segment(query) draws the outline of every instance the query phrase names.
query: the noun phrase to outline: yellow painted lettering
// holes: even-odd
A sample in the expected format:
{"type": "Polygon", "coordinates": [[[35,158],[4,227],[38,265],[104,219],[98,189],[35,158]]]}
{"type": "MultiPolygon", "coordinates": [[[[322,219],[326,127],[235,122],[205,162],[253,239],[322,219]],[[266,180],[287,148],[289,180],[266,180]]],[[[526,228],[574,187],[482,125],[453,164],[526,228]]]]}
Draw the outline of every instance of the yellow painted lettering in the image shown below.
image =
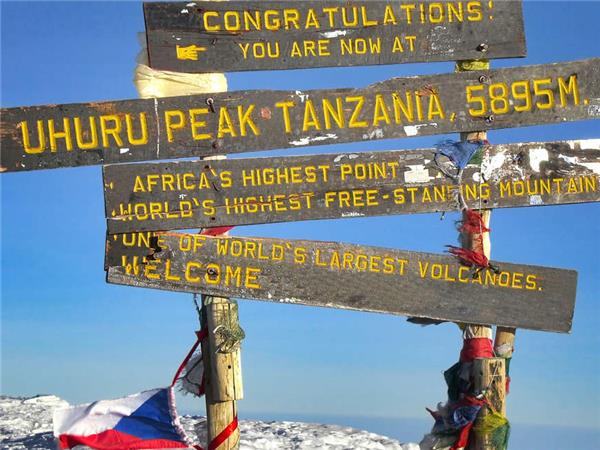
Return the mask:
{"type": "Polygon", "coordinates": [[[379,122],[383,122],[389,126],[391,123],[389,112],[386,104],[384,100],[383,95],[377,94],[375,98],[375,102],[373,124],[375,126],[379,126],[379,122]]]}
{"type": "MultiPolygon", "coordinates": [[[[202,115],[208,114],[209,110],[206,108],[200,108],[196,109],[189,109],[189,115],[190,123],[192,138],[195,140],[207,140],[212,138],[212,135],[208,133],[199,133],[200,128],[206,127],[206,122],[198,120],[197,116],[202,115]]],[[[169,142],[173,142],[170,139],[169,142]]]]}
{"type": "Polygon", "coordinates": [[[392,53],[402,53],[404,52],[404,48],[400,37],[398,36],[397,35],[394,39],[393,47],[392,49],[392,53]]]}
{"type": "Polygon", "coordinates": [[[305,29],[313,28],[317,29],[320,28],[320,24],[316,14],[314,10],[310,8],[307,13],[305,25],[305,29]]]}
{"type": "Polygon", "coordinates": [[[442,107],[438,94],[434,93],[429,98],[430,102],[429,100],[428,120],[434,120],[434,118],[439,117],[439,119],[445,119],[445,113],[442,107]]]}
{"type": "Polygon", "coordinates": [[[37,120],[38,145],[34,148],[31,144],[28,126],[28,122],[24,121],[20,123],[21,133],[22,131],[22,140],[24,149],[27,154],[38,154],[44,152],[46,146],[46,142],[44,128],[44,124],[42,120],[37,120]]]}
{"type": "Polygon", "coordinates": [[[192,283],[200,283],[201,279],[200,276],[194,276],[193,274],[193,270],[201,268],[201,264],[193,261],[189,261],[186,265],[184,275],[185,280],[192,283]]]}
{"type": "Polygon", "coordinates": [[[75,132],[76,141],[78,148],[83,150],[94,149],[99,146],[98,136],[95,117],[91,116],[88,118],[89,124],[89,131],[83,131],[82,128],[81,120],[78,116],[74,118],[75,132]],[[88,135],[88,142],[85,142],[84,139],[88,135]]]}
{"type": "Polygon", "coordinates": [[[212,25],[209,23],[209,19],[212,18],[218,18],[219,16],[218,12],[212,11],[206,11],[202,13],[203,19],[203,25],[205,30],[209,32],[220,31],[221,29],[220,25],[212,25]]]}
{"type": "Polygon", "coordinates": [[[578,83],[577,74],[569,75],[568,82],[568,86],[565,81],[562,77],[558,77],[559,91],[561,104],[562,108],[567,106],[567,95],[571,94],[573,98],[573,105],[580,105],[580,100],[578,87],[578,83]]]}
{"type": "Polygon", "coordinates": [[[281,27],[281,23],[278,11],[274,10],[266,10],[264,13],[264,22],[266,30],[274,31],[278,31],[281,27]]]}
{"type": "Polygon", "coordinates": [[[292,132],[290,116],[289,109],[295,106],[294,102],[290,101],[286,101],[288,102],[279,102],[275,104],[276,107],[281,109],[282,110],[285,128],[285,132],[287,133],[291,133],[292,132]]]}
{"type": "Polygon", "coordinates": [[[108,115],[106,116],[100,116],[100,125],[102,137],[102,143],[105,148],[110,147],[109,136],[113,136],[112,137],[116,145],[123,148],[123,142],[120,136],[121,128],[121,123],[120,118],[116,115],[108,115]],[[109,128],[109,122],[112,122],[113,126],[109,128]]]}
{"type": "Polygon", "coordinates": [[[165,113],[165,125],[167,133],[167,139],[171,144],[174,140],[173,130],[179,130],[185,127],[185,116],[183,112],[178,110],[166,110],[165,113]]]}
{"type": "Polygon", "coordinates": [[[405,99],[402,99],[398,93],[394,93],[392,97],[394,106],[395,120],[396,124],[400,124],[405,122],[414,122],[414,112],[412,96],[411,92],[405,92],[405,99]]]}
{"type": "Polygon", "coordinates": [[[176,275],[171,274],[171,260],[167,259],[165,263],[165,280],[170,281],[181,281],[181,277],[176,275]]]}
{"type": "Polygon", "coordinates": [[[361,128],[368,127],[368,123],[365,121],[360,121],[359,118],[360,118],[365,101],[365,97],[361,96],[351,96],[346,98],[346,103],[355,103],[355,106],[350,118],[349,123],[349,128],[361,128]]]}
{"type": "Polygon", "coordinates": [[[143,145],[148,143],[147,123],[146,118],[146,113],[143,112],[139,114],[140,129],[141,135],[138,139],[134,136],[134,132],[132,118],[131,114],[126,114],[125,116],[126,126],[128,141],[131,145],[143,145]]]}
{"type": "Polygon", "coordinates": [[[288,30],[293,28],[299,30],[300,28],[300,14],[298,10],[294,9],[284,9],[284,15],[285,29],[288,30]]]}
{"type": "Polygon", "coordinates": [[[388,5],[385,7],[383,23],[385,25],[393,24],[391,25],[397,25],[397,20],[394,12],[392,6],[388,5]]]}
{"type": "Polygon", "coordinates": [[[368,17],[368,11],[366,6],[361,6],[361,11],[363,22],[363,26],[367,27],[371,26],[375,26],[379,24],[377,20],[370,20],[368,17]]]}
{"type": "Polygon", "coordinates": [[[219,113],[218,136],[220,139],[226,134],[228,134],[232,137],[236,137],[236,133],[230,116],[226,107],[221,107],[219,113]]]}
{"type": "Polygon", "coordinates": [[[305,107],[303,125],[303,131],[307,131],[312,128],[316,130],[321,130],[321,126],[315,110],[314,105],[311,99],[306,99],[305,103],[305,107]]]}
{"type": "Polygon", "coordinates": [[[70,123],[69,119],[65,117],[63,120],[63,131],[56,131],[54,122],[53,118],[48,120],[48,133],[50,144],[50,148],[52,152],[57,152],[57,139],[64,139],[66,148],[68,151],[73,150],[70,123]]]}
{"type": "Polygon", "coordinates": [[[329,99],[324,98],[322,103],[323,107],[323,111],[325,126],[326,129],[332,129],[332,119],[336,123],[338,128],[345,128],[345,119],[342,100],[341,98],[336,98],[336,104],[335,109],[329,99]]]}
{"type": "Polygon", "coordinates": [[[237,109],[238,113],[238,117],[241,136],[247,136],[247,127],[249,127],[252,131],[255,136],[260,136],[260,130],[254,122],[251,116],[256,106],[252,104],[247,107],[249,108],[244,112],[244,105],[239,105],[237,109]]]}

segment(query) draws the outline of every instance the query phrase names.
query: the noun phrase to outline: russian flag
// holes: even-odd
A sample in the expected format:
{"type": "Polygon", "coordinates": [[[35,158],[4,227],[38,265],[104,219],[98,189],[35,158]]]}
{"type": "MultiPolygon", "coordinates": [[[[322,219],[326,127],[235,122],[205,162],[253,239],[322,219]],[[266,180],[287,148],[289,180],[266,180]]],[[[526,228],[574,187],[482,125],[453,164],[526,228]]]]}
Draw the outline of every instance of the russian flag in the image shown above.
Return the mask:
{"type": "Polygon", "coordinates": [[[139,450],[143,449],[202,448],[191,443],[179,423],[174,401],[173,388],[162,388],[147,391],[119,399],[102,401],[55,410],[53,419],[54,423],[54,434],[58,441],[60,449],[70,449],[78,445],[83,445],[100,450],[139,450]]]}

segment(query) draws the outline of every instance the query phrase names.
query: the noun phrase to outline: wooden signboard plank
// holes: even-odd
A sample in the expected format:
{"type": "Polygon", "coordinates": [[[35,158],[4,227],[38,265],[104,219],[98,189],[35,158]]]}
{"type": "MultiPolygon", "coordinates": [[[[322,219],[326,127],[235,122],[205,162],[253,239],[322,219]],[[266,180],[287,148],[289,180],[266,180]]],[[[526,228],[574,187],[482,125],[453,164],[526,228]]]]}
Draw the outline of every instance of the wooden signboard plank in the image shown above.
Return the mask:
{"type": "Polygon", "coordinates": [[[497,263],[501,273],[484,270],[475,275],[451,256],[421,253],[338,243],[258,238],[211,237],[195,234],[155,233],[108,235],[106,259],[107,281],[112,283],[184,292],[200,292],[209,295],[252,299],[396,314],[445,320],[561,332],[570,331],[574,307],[577,275],[575,271],[502,263],[497,263]]]}
{"type": "Polygon", "coordinates": [[[522,1],[416,1],[412,2],[366,1],[297,1],[291,2],[256,1],[144,3],[149,62],[152,68],[182,72],[218,72],[393,64],[413,62],[449,61],[464,59],[523,57],[526,53],[522,1]]]}
{"type": "Polygon", "coordinates": [[[101,103],[13,108],[3,109],[0,128],[0,164],[2,172],[94,164],[208,156],[218,154],[394,138],[513,127],[600,118],[600,58],[583,61],[497,70],[393,79],[361,89],[318,90],[302,92],[274,91],[250,91],[101,103]]]}
{"type": "MultiPolygon", "coordinates": [[[[600,139],[589,140],[483,146],[481,166],[469,165],[463,174],[461,187],[441,172],[434,159],[436,149],[349,154],[335,154],[292,157],[111,165],[103,167],[107,221],[109,233],[155,230],[169,230],[318,219],[450,211],[458,209],[457,195],[461,189],[466,203],[473,208],[492,208],[549,205],[600,201],[600,139]]],[[[437,162],[449,172],[455,169],[440,156],[437,162]]]]}

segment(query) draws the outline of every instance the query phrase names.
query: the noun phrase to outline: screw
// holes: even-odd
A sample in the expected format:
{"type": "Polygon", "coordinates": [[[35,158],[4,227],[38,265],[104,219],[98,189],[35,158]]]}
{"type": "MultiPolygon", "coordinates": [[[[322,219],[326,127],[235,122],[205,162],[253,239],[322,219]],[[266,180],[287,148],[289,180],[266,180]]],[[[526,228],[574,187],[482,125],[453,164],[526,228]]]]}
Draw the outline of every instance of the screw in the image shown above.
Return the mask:
{"type": "Polygon", "coordinates": [[[481,43],[477,48],[478,51],[483,52],[487,52],[489,47],[488,44],[484,43],[481,43]]]}
{"type": "Polygon", "coordinates": [[[207,274],[211,277],[214,277],[218,275],[218,273],[216,269],[212,268],[208,268],[207,270],[207,274]]]}
{"type": "Polygon", "coordinates": [[[482,83],[486,83],[490,80],[489,79],[486,75],[481,75],[479,78],[479,82],[482,83]]]}
{"type": "Polygon", "coordinates": [[[495,118],[493,115],[489,115],[491,116],[486,117],[485,122],[486,120],[486,123],[490,124],[494,122],[495,118]]]}
{"type": "Polygon", "coordinates": [[[206,103],[209,107],[212,113],[215,113],[214,103],[214,99],[212,98],[208,98],[206,101],[206,103]]]}

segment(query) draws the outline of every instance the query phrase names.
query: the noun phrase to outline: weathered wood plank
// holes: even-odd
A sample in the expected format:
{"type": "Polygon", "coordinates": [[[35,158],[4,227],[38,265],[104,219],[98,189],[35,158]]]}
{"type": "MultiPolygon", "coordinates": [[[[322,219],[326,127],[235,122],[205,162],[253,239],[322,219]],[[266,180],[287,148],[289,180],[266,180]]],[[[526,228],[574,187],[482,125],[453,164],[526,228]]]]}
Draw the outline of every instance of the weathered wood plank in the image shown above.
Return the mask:
{"type": "Polygon", "coordinates": [[[249,91],[115,102],[2,109],[0,164],[3,171],[12,171],[94,164],[206,156],[220,154],[337,143],[513,127],[600,118],[600,58],[583,61],[487,71],[392,79],[363,89],[318,90],[302,92],[268,91],[249,91]]]}
{"type": "Polygon", "coordinates": [[[196,234],[157,233],[132,234],[110,235],[107,240],[106,266],[108,282],[127,285],[185,292],[202,292],[208,295],[234,297],[424,317],[460,322],[472,322],[549,331],[566,332],[570,331],[574,307],[577,274],[573,271],[498,262],[501,271],[498,275],[485,269],[475,276],[452,257],[447,256],[337,243],[255,238],[220,237],[213,238],[196,234]]]}
{"type": "Polygon", "coordinates": [[[464,1],[416,1],[409,4],[385,1],[297,1],[292,2],[256,1],[145,3],[144,8],[150,66],[157,69],[184,72],[218,72],[393,64],[413,62],[448,61],[467,59],[518,57],[526,55],[522,1],[470,2],[469,6],[464,1]]]}
{"type": "MultiPolygon", "coordinates": [[[[318,219],[435,212],[458,210],[457,195],[462,188],[451,179],[443,175],[434,161],[435,149],[272,158],[110,165],[104,167],[105,202],[109,233],[155,230],[169,230],[318,219]]],[[[469,165],[463,174],[462,193],[470,208],[494,208],[564,204],[600,201],[600,140],[591,140],[484,146],[481,166],[469,165]]],[[[442,157],[437,160],[444,166],[442,157]]]]}

